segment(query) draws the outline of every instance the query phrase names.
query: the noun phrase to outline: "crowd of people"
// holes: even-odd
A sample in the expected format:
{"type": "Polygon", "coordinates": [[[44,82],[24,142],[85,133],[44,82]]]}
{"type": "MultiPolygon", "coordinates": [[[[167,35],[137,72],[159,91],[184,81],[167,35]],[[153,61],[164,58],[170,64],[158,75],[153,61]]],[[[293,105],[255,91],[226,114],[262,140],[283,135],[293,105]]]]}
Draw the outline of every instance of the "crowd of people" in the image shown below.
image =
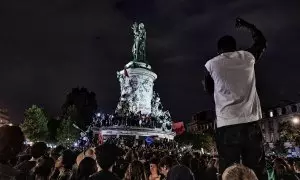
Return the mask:
{"type": "Polygon", "coordinates": [[[99,114],[94,120],[92,125],[95,127],[115,126],[126,126],[135,127],[154,128],[161,128],[169,130],[171,129],[171,124],[165,124],[162,122],[151,116],[151,114],[147,115],[141,114],[140,112],[138,113],[131,113],[127,116],[123,116],[119,115],[116,113],[112,115],[106,114],[99,114]]]}
{"type": "MultiPolygon", "coordinates": [[[[234,164],[226,169],[222,175],[218,173],[218,157],[201,154],[199,152],[188,149],[183,150],[172,142],[167,141],[157,142],[150,145],[146,144],[133,144],[129,145],[116,139],[112,139],[107,141],[103,144],[96,147],[91,147],[81,150],[74,148],[59,146],[52,148],[47,147],[46,142],[37,142],[30,146],[26,146],[24,143],[25,138],[20,128],[16,126],[2,126],[0,129],[0,180],[16,179],[49,180],[55,179],[62,180],[81,180],[90,179],[95,180],[100,179],[115,180],[119,179],[130,180],[161,180],[165,179],[170,180],[215,180],[219,179],[228,180],[240,180],[238,179],[253,180],[258,179],[253,171],[241,164],[234,164]]],[[[287,159],[271,156],[267,158],[268,165],[267,172],[269,179],[279,180],[286,179],[296,180],[300,178],[300,161],[293,159],[287,159]]]]}

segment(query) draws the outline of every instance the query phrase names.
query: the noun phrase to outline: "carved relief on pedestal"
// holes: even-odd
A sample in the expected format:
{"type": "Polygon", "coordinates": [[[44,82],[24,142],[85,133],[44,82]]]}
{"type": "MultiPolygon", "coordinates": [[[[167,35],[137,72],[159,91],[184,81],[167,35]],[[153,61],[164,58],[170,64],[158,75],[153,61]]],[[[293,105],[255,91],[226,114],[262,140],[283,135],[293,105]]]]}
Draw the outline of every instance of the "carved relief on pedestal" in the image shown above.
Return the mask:
{"type": "Polygon", "coordinates": [[[129,68],[125,70],[128,71],[128,76],[126,76],[124,70],[118,72],[118,76],[120,84],[121,90],[121,97],[125,98],[128,102],[130,107],[130,111],[134,113],[138,113],[140,110],[142,114],[150,114],[151,112],[151,102],[152,98],[154,81],[157,77],[155,73],[152,72],[152,71],[145,68],[129,68]]]}

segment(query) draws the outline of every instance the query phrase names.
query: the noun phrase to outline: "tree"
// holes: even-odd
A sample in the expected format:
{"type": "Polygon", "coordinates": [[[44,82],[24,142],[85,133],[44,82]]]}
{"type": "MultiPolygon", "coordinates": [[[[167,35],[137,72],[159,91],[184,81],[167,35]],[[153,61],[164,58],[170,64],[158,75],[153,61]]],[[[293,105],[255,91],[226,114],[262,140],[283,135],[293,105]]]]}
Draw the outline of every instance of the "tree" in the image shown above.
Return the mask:
{"type": "Polygon", "coordinates": [[[279,128],[280,140],[284,142],[288,142],[295,143],[295,145],[300,145],[300,126],[299,124],[295,124],[289,121],[285,121],[281,123],[280,124],[279,128]]]}
{"type": "Polygon", "coordinates": [[[216,149],[216,143],[214,138],[215,137],[210,134],[202,133],[204,134],[200,134],[198,138],[199,140],[197,141],[199,145],[198,147],[202,148],[207,152],[214,152],[216,149]]]}
{"type": "Polygon", "coordinates": [[[188,132],[184,132],[183,134],[176,136],[175,136],[174,140],[179,143],[182,144],[187,145],[191,144],[193,147],[193,149],[199,149],[203,148],[205,151],[209,152],[213,152],[216,148],[215,140],[214,139],[213,135],[207,133],[193,134],[192,134],[188,132]]]}
{"type": "Polygon", "coordinates": [[[52,143],[56,143],[57,141],[56,137],[57,131],[57,130],[60,126],[61,120],[57,118],[50,118],[47,125],[48,129],[48,133],[49,133],[48,137],[48,141],[52,143]]]}
{"type": "Polygon", "coordinates": [[[33,106],[31,107],[26,110],[25,109],[24,118],[25,118],[23,123],[20,126],[26,137],[27,138],[31,141],[35,142],[38,141],[45,141],[47,138],[48,134],[48,130],[47,125],[48,121],[47,117],[45,113],[42,109],[35,105],[31,105],[33,106]]]}
{"type": "Polygon", "coordinates": [[[76,122],[73,117],[77,117],[77,111],[75,105],[68,107],[68,112],[66,112],[70,115],[65,119],[63,119],[57,131],[57,135],[56,138],[59,144],[69,147],[80,137],[80,131],[78,130],[72,125],[76,123],[76,122]]]}
{"type": "Polygon", "coordinates": [[[186,131],[182,133],[183,134],[177,135],[175,136],[174,139],[177,143],[181,144],[188,145],[192,143],[193,136],[194,135],[190,133],[186,131]]]}
{"type": "Polygon", "coordinates": [[[66,100],[62,107],[62,119],[66,119],[70,116],[68,113],[68,109],[69,107],[74,105],[76,107],[77,111],[76,123],[81,129],[86,130],[88,125],[89,126],[92,122],[94,117],[97,109],[97,105],[96,96],[94,92],[90,92],[85,88],[73,88],[71,93],[67,94],[66,100]]]}

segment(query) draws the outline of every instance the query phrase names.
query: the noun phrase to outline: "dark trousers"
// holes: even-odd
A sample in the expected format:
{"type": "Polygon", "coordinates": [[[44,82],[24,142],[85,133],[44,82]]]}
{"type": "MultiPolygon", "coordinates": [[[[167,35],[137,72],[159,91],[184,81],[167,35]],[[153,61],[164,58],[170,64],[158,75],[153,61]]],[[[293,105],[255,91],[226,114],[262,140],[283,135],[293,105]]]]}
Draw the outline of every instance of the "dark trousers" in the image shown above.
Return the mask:
{"type": "Polygon", "coordinates": [[[254,171],[257,176],[259,180],[267,179],[265,168],[265,156],[263,146],[263,138],[259,123],[258,122],[253,122],[249,123],[234,125],[217,128],[216,138],[219,157],[219,174],[222,174],[226,168],[234,164],[234,163],[238,163],[242,162],[242,164],[250,168],[254,171]]]}

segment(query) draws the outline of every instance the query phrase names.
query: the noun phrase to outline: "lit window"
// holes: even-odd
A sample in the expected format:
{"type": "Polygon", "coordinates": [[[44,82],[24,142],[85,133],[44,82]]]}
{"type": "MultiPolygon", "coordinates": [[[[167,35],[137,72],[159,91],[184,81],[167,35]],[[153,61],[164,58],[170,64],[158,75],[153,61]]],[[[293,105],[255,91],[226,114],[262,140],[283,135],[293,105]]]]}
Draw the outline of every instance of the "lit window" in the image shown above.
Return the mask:
{"type": "Polygon", "coordinates": [[[273,117],[273,111],[270,111],[269,114],[270,117],[273,117]]]}

